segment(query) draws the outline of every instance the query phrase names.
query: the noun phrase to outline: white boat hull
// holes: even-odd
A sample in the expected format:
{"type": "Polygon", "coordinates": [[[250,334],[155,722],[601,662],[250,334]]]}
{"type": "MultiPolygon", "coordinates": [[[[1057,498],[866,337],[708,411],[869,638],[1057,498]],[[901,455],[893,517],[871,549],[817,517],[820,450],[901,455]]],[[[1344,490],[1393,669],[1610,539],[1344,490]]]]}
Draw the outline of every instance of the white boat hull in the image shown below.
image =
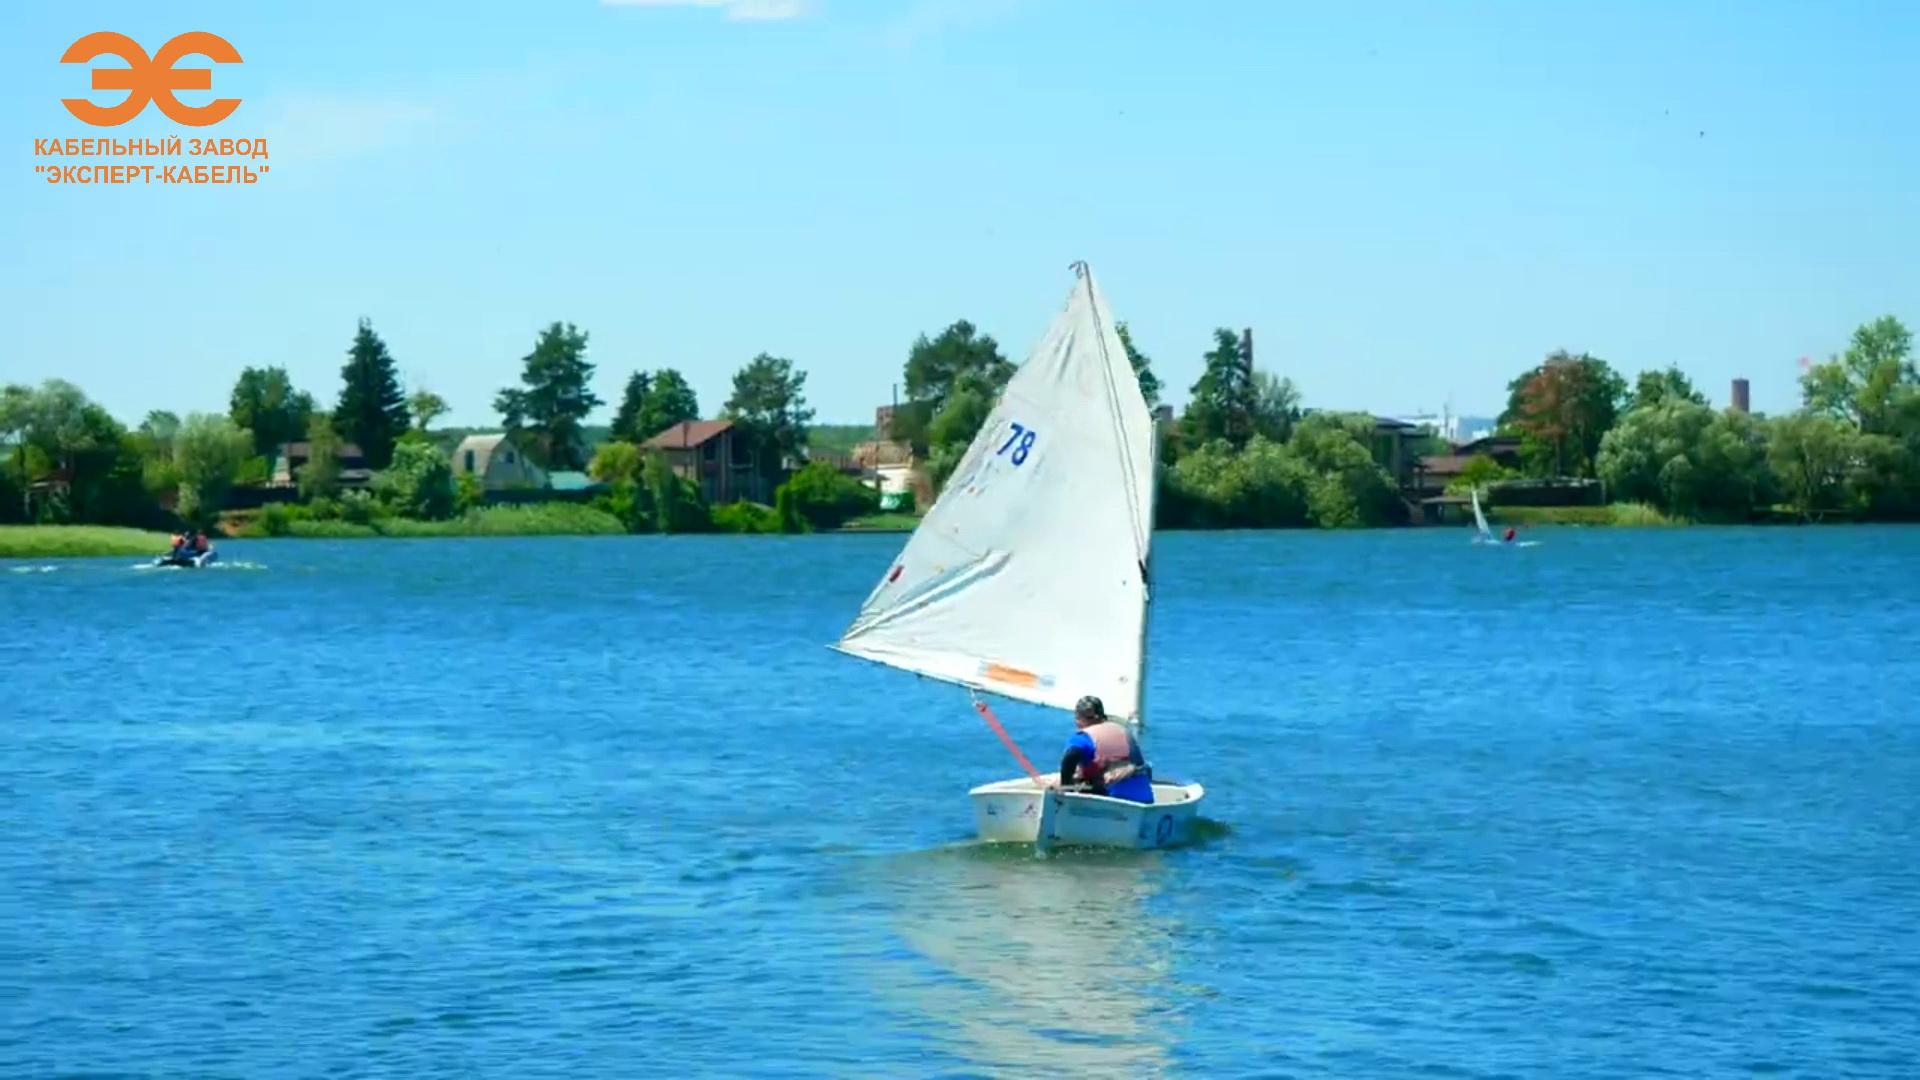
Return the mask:
{"type": "Polygon", "coordinates": [[[1037,843],[1041,846],[1085,846],[1152,849],[1176,846],[1191,838],[1204,792],[1202,785],[1156,781],[1153,785],[1155,802],[1151,804],[1081,793],[1065,793],[1043,788],[1028,776],[978,786],[969,792],[980,841],[1037,843]],[[1051,835],[1043,840],[1040,835],[1043,818],[1048,820],[1051,835]]]}

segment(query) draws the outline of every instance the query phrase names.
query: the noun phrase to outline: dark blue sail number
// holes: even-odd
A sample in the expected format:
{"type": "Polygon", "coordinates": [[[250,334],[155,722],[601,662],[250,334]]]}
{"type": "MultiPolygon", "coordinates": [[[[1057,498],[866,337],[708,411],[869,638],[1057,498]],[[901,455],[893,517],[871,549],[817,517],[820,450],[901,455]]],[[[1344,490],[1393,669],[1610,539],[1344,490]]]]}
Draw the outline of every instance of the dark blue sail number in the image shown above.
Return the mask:
{"type": "Polygon", "coordinates": [[[1037,437],[1037,432],[1015,422],[1010,424],[1011,432],[1008,439],[996,452],[996,456],[1010,456],[1011,463],[1017,467],[1023,465],[1028,458],[1037,437]]]}

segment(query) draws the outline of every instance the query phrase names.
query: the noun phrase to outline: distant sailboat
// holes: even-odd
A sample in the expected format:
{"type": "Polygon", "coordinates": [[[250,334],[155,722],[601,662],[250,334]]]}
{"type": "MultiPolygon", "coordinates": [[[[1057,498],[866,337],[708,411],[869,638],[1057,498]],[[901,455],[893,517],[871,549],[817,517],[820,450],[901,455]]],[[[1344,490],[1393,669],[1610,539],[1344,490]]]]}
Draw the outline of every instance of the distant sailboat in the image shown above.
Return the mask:
{"type": "Polygon", "coordinates": [[[1537,546],[1539,542],[1532,540],[1519,540],[1511,536],[1503,538],[1494,535],[1483,512],[1476,487],[1471,490],[1472,507],[1476,526],[1476,531],[1470,542],[1476,545],[1487,545],[1499,548],[1521,548],[1537,546]]]}
{"type": "MultiPolygon", "coordinates": [[[[1100,696],[1108,716],[1139,737],[1144,718],[1150,551],[1157,492],[1158,431],[1106,306],[1085,263],[1074,264],[1078,279],[1063,310],[1011,379],[938,497],[834,647],[839,651],[916,674],[1070,713],[1080,695],[1100,696]]],[[[1198,784],[1154,779],[1152,804],[1049,788],[977,695],[975,705],[1029,774],[971,789],[977,833],[982,840],[1151,848],[1186,840],[1205,790],[1198,784]]]]}
{"type": "Polygon", "coordinates": [[[1478,496],[1477,487],[1471,490],[1473,512],[1476,524],[1477,532],[1472,542],[1479,544],[1488,544],[1497,542],[1484,515],[1478,496]]]}

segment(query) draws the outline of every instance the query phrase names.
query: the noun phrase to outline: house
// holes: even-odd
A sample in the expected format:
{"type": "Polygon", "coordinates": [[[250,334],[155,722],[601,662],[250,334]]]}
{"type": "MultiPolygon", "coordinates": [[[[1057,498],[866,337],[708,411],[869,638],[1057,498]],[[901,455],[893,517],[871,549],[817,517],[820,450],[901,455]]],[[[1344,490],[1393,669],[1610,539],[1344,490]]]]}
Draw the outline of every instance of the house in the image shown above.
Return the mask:
{"type": "Polygon", "coordinates": [[[675,473],[696,483],[705,501],[712,506],[727,505],[742,500],[771,505],[773,485],[762,475],[744,432],[727,420],[691,420],[682,422],[654,435],[641,444],[641,451],[662,453],[675,473]]]}
{"type": "Polygon", "coordinates": [[[1405,489],[1413,486],[1415,469],[1419,460],[1418,446],[1432,438],[1430,430],[1422,425],[1387,417],[1373,416],[1375,426],[1371,449],[1375,459],[1387,472],[1397,487],[1405,489]]]}
{"type": "Polygon", "coordinates": [[[911,449],[907,444],[891,440],[878,440],[857,444],[852,451],[851,460],[871,476],[870,482],[880,491],[882,510],[897,510],[910,505],[914,498],[914,470],[911,449]]]}
{"type": "Polygon", "coordinates": [[[492,491],[545,488],[548,484],[545,472],[525,456],[508,435],[501,433],[469,435],[460,442],[451,455],[454,476],[474,475],[484,491],[492,491]]]}
{"type": "Polygon", "coordinates": [[[1446,487],[1462,474],[1473,459],[1484,455],[1504,468],[1519,469],[1521,439],[1511,436],[1485,436],[1468,442],[1452,445],[1447,453],[1422,456],[1415,465],[1412,486],[1420,498],[1433,498],[1441,495],[1446,487]]]}
{"type": "MultiPolygon", "coordinates": [[[[309,441],[285,443],[278,452],[269,482],[269,486],[290,487],[298,483],[299,471],[311,461],[312,447],[309,441]]],[[[365,488],[371,483],[372,472],[360,447],[353,443],[341,443],[336,448],[334,456],[340,470],[337,482],[342,489],[365,488]]]]}

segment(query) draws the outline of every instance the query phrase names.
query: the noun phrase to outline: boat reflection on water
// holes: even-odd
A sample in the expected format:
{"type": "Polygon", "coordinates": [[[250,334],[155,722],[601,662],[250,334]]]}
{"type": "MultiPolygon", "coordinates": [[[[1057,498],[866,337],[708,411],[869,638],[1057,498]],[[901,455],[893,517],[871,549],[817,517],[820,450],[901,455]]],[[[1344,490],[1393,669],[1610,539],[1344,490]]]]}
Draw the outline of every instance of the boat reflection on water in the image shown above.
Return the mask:
{"type": "Polygon", "coordinates": [[[989,1075],[1032,1075],[1048,1069],[1062,1075],[1146,1077],[1168,1071],[1171,1036],[1155,1023],[1170,1012],[1171,924],[1148,913],[1149,901],[1166,869],[1164,852],[1069,849],[1038,859],[1030,845],[966,844],[890,858],[883,863],[885,902],[891,910],[891,928],[912,953],[884,979],[892,1005],[905,1008],[953,1054],[989,1075]]]}

